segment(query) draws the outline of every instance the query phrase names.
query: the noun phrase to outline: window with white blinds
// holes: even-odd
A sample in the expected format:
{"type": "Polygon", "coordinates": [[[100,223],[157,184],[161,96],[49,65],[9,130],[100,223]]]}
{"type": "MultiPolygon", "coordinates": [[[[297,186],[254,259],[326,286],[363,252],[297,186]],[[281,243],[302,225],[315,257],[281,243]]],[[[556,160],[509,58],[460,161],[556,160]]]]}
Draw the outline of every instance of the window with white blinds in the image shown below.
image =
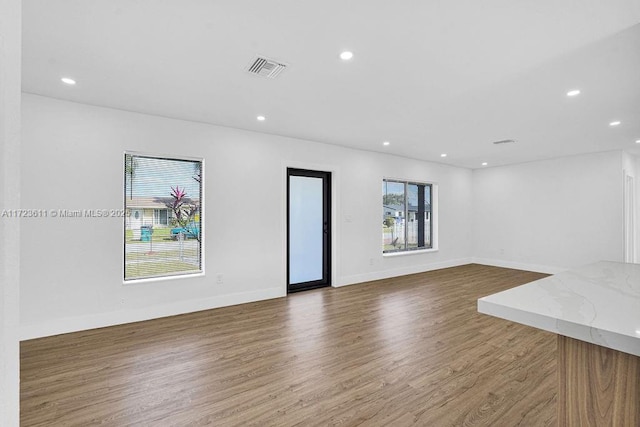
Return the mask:
{"type": "Polygon", "coordinates": [[[125,210],[124,257],[124,281],[131,280],[202,273],[203,206],[202,193],[203,163],[202,159],[184,159],[125,153],[124,158],[124,206],[125,210]]]}

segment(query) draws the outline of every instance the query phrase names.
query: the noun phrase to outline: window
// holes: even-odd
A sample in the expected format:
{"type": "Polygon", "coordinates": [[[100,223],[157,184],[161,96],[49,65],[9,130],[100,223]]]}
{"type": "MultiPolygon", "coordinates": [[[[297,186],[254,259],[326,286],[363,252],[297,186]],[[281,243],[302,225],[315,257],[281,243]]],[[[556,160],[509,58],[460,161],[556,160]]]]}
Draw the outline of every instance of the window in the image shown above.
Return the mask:
{"type": "Polygon", "coordinates": [[[167,209],[154,209],[154,225],[166,226],[170,223],[168,221],[169,213],[168,215],[169,210],[167,209]]]}
{"type": "Polygon", "coordinates": [[[383,253],[389,253],[433,248],[432,193],[432,184],[388,180],[384,179],[382,187],[382,198],[383,216],[382,221],[383,253]]]}
{"type": "Polygon", "coordinates": [[[202,272],[202,223],[203,219],[202,186],[203,160],[177,159],[125,153],[124,158],[124,197],[125,219],[124,250],[124,281],[130,280],[191,274],[202,272]]]}

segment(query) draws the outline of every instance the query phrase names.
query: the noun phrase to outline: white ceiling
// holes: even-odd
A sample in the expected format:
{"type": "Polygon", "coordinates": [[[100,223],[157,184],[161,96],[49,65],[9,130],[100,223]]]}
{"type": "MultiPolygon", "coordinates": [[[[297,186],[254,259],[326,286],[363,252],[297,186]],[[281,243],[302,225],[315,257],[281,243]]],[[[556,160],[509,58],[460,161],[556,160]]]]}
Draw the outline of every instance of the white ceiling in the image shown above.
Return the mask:
{"type": "Polygon", "coordinates": [[[408,0],[404,1],[358,0],[180,0],[23,0],[23,91],[90,104],[276,134],[474,168],[486,162],[493,166],[587,152],[626,149],[640,155],[640,78],[640,0],[408,0]],[[276,80],[249,75],[245,70],[257,53],[291,64],[276,80]],[[356,56],[347,63],[337,57],[342,50],[352,50],[356,56]],[[516,144],[495,146],[491,141],[515,138],[516,144]],[[74,87],[59,82],[64,75],[78,80],[74,87]],[[571,99],[565,93],[575,87],[583,92],[571,99]],[[607,124],[615,118],[623,122],[615,128],[607,124]],[[256,115],[266,115],[267,121],[257,122],[256,115]],[[383,148],[384,139],[392,144],[383,148]]]}

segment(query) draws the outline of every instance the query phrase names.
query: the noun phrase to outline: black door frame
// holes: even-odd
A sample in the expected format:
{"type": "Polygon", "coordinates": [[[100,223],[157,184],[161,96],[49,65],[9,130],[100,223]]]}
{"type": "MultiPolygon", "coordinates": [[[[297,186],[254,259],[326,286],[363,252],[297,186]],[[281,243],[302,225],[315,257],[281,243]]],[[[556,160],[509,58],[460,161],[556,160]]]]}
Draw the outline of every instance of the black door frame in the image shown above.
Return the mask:
{"type": "Polygon", "coordinates": [[[287,238],[287,251],[286,255],[287,259],[286,279],[287,285],[287,293],[295,292],[331,286],[331,232],[332,228],[331,219],[331,172],[311,170],[295,168],[287,168],[287,238]],[[290,277],[290,176],[297,176],[319,178],[323,179],[323,267],[323,279],[293,284],[289,283],[290,277]]]}

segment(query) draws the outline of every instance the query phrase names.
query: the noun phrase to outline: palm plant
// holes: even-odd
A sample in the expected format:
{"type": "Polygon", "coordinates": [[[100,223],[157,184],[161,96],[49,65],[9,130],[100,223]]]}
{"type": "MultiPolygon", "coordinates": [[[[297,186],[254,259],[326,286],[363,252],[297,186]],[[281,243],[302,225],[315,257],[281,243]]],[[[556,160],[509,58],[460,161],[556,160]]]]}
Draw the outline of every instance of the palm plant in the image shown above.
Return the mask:
{"type": "MultiPolygon", "coordinates": [[[[191,224],[199,210],[198,203],[194,203],[188,198],[184,188],[180,190],[179,186],[171,187],[171,191],[170,195],[172,199],[167,205],[172,211],[174,216],[174,220],[177,225],[184,230],[191,224]]],[[[200,241],[200,234],[198,229],[194,234],[197,240],[200,241]]]]}

